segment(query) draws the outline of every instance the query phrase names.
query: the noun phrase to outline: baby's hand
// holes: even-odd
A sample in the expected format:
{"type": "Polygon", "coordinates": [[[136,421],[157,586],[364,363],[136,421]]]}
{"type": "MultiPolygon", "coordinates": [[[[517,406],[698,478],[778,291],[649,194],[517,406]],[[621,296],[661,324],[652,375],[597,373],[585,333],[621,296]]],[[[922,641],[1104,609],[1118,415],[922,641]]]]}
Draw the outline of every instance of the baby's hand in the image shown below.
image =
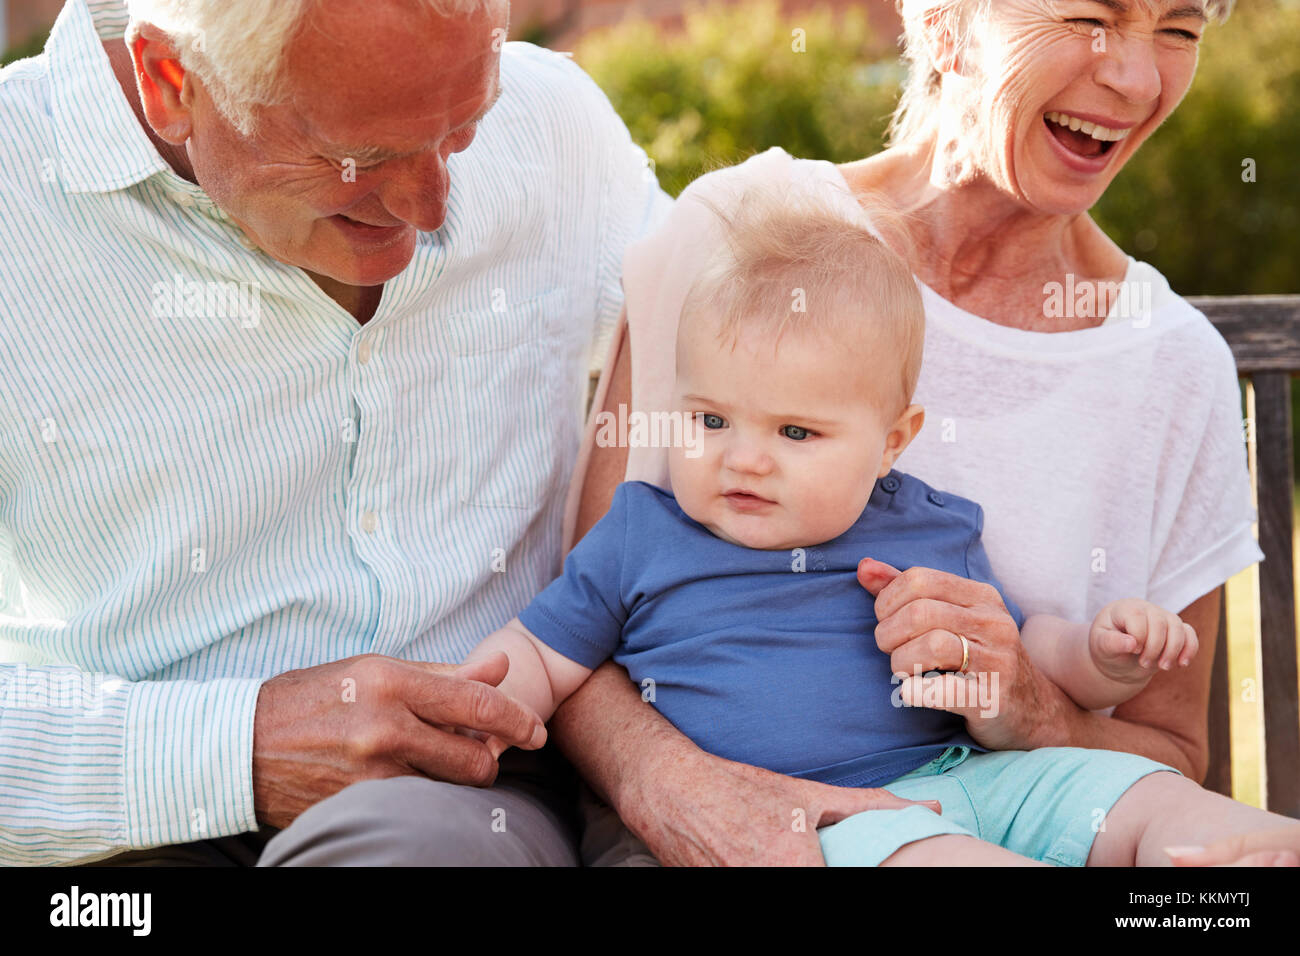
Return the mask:
{"type": "Polygon", "coordinates": [[[1162,670],[1170,670],[1176,663],[1186,667],[1198,651],[1198,639],[1194,629],[1176,615],[1141,599],[1122,599],[1106,605],[1095,618],[1089,634],[1089,646],[1094,663],[1103,674],[1112,679],[1129,683],[1146,682],[1153,674],[1152,665],[1157,663],[1162,670]]]}

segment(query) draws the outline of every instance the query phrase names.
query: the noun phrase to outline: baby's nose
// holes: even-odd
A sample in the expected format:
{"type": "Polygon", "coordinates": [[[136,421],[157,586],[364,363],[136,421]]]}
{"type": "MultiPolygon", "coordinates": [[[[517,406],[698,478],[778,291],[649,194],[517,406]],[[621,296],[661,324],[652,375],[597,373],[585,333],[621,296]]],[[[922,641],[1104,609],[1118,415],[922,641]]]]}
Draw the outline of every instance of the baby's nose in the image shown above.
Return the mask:
{"type": "Polygon", "coordinates": [[[770,472],[774,466],[773,458],[765,451],[756,445],[738,442],[729,449],[726,460],[727,465],[733,470],[740,472],[759,474],[765,474],[770,472]]]}

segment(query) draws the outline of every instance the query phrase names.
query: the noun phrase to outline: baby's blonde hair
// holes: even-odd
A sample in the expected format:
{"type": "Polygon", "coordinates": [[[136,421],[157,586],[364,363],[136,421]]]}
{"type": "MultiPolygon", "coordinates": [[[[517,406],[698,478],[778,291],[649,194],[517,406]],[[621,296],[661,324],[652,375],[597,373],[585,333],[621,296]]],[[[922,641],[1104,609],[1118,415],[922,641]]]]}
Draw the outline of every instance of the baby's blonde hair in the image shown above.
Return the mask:
{"type": "MultiPolygon", "coordinates": [[[[734,194],[724,203],[697,196],[722,222],[724,241],[717,246],[688,291],[682,309],[679,329],[706,318],[714,323],[720,340],[734,343],[743,332],[758,332],[772,341],[774,349],[787,331],[824,337],[832,346],[850,342],[880,355],[887,367],[897,367],[897,377],[881,376],[874,399],[878,407],[896,417],[909,405],[915,389],[923,357],[925,318],[920,292],[905,260],[871,232],[865,210],[846,189],[839,207],[822,194],[803,187],[762,185],[734,194]]],[[[897,247],[908,248],[896,218],[881,208],[872,208],[870,220],[897,247]]]]}

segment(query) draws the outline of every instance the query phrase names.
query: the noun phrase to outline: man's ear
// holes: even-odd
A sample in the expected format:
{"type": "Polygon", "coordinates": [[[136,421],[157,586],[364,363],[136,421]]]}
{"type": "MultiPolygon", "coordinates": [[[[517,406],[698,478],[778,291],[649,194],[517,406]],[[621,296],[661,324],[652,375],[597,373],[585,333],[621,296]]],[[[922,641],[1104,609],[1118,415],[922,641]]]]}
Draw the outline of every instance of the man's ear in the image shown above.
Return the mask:
{"type": "Polygon", "coordinates": [[[146,119],[160,139],[179,147],[188,140],[192,128],[190,107],[192,90],[187,80],[188,74],[182,66],[176,49],[169,37],[152,24],[144,23],[137,28],[129,42],[141,102],[146,119]]]}
{"type": "Polygon", "coordinates": [[[893,467],[896,460],[919,432],[924,422],[925,412],[923,406],[916,404],[911,404],[903,411],[887,433],[881,467],[877,477],[885,477],[893,467]]]}

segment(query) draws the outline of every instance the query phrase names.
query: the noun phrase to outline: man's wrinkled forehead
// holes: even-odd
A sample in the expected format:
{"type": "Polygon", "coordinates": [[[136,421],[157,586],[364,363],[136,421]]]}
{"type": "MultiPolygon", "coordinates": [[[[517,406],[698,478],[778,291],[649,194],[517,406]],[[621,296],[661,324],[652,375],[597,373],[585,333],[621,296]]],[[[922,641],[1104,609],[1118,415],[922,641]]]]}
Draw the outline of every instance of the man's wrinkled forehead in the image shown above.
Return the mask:
{"type": "Polygon", "coordinates": [[[443,138],[473,124],[488,112],[500,93],[499,76],[500,52],[507,23],[505,4],[462,17],[443,18],[427,10],[381,2],[348,10],[321,4],[286,51],[284,80],[301,132],[313,146],[337,149],[359,161],[389,158],[433,147],[443,138]]]}

